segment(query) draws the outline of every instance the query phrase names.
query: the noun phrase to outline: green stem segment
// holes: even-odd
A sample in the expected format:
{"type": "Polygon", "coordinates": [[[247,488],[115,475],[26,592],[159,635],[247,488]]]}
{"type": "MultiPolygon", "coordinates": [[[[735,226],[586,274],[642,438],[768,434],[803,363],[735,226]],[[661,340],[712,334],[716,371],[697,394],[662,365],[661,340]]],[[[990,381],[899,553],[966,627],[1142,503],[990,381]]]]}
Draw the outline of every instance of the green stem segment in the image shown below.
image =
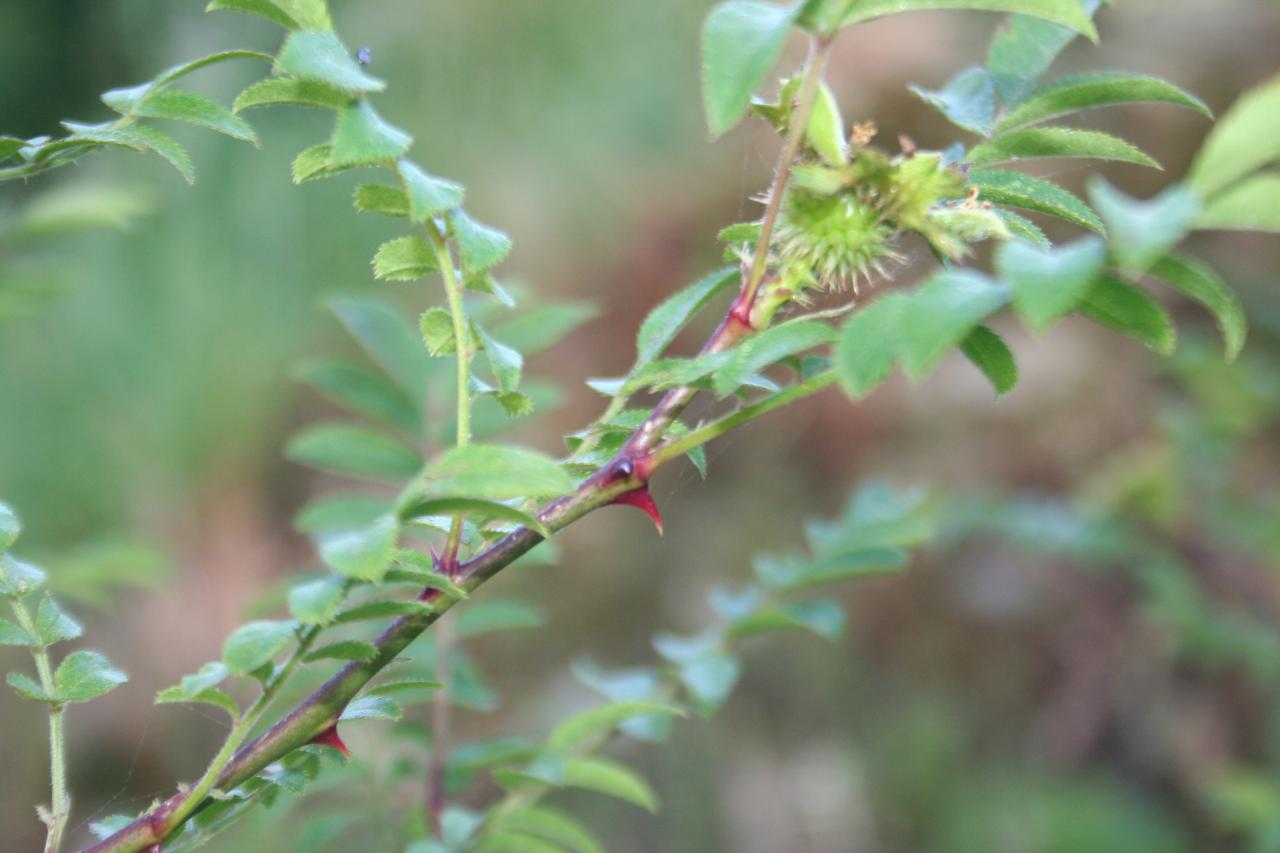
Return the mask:
{"type": "Polygon", "coordinates": [[[777,164],[750,271],[744,283],[740,303],[749,311],[766,273],[770,240],[778,218],[786,188],[806,133],[808,122],[834,41],[834,36],[817,36],[810,39],[810,52],[804,68],[801,86],[787,138],[777,164]]]}
{"type": "MultiPolygon", "coordinates": [[[[51,799],[49,813],[44,817],[47,827],[45,853],[58,853],[70,815],[70,796],[66,778],[66,762],[64,730],[63,726],[65,706],[59,702],[49,704],[49,735],[50,757],[51,799]]],[[[53,670],[47,648],[42,645],[31,648],[41,686],[48,696],[57,696],[53,670]]],[[[14,599],[10,605],[21,627],[31,638],[38,638],[36,624],[22,599],[14,599]]]]}

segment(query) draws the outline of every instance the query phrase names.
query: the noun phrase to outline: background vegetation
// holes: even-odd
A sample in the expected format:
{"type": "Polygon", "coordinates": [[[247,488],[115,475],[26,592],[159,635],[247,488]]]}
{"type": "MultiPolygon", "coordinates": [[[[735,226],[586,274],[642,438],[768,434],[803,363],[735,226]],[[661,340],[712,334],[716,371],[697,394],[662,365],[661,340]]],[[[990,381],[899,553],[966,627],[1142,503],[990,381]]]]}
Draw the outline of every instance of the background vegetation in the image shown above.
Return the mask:
{"type": "MultiPolygon", "coordinates": [[[[683,723],[665,748],[634,750],[665,802],[659,816],[585,797],[577,808],[621,850],[837,850],[1038,851],[1280,849],[1280,749],[1275,682],[1280,670],[1279,514],[1276,241],[1200,234],[1195,247],[1236,285],[1248,307],[1254,334],[1237,367],[1214,363],[1205,316],[1184,303],[1182,354],[1163,364],[1135,344],[1072,321],[1041,341],[1008,329],[1027,381],[997,403],[984,379],[957,359],[917,390],[898,380],[856,409],[831,394],[711,448],[715,476],[704,486],[690,468],[662,473],[653,489],[669,521],[665,540],[653,537],[640,516],[617,511],[560,537],[562,564],[504,575],[484,596],[530,595],[546,612],[536,643],[510,632],[475,642],[472,652],[505,699],[459,718],[460,737],[543,730],[590,697],[568,674],[583,655],[613,666],[648,660],[654,627],[699,628],[708,585],[748,573],[751,554],[800,542],[804,517],[838,511],[853,480],[882,473],[933,482],[946,535],[905,576],[860,584],[850,592],[850,633],[836,648],[799,635],[751,649],[743,687],[715,723],[683,723]]],[[[273,584],[313,558],[290,516],[322,483],[281,456],[285,436],[322,406],[289,378],[302,356],[347,345],[321,304],[332,294],[371,291],[367,249],[388,234],[384,223],[350,217],[345,180],[287,188],[288,160],[316,135],[262,116],[263,151],[189,132],[201,179],[192,190],[159,162],[102,157],[56,176],[59,192],[98,192],[106,220],[132,222],[125,234],[97,232],[41,248],[38,231],[0,246],[22,263],[5,263],[0,288],[0,328],[0,491],[24,512],[26,552],[43,560],[64,588],[91,563],[155,581],[155,590],[118,596],[108,616],[79,606],[98,645],[129,670],[132,682],[75,720],[77,840],[92,816],[139,809],[200,769],[223,724],[190,707],[152,707],[153,692],[196,668],[273,584]]],[[[714,231],[753,212],[742,199],[764,187],[771,161],[764,127],[707,145],[697,96],[696,31],[708,3],[428,2],[337,8],[344,36],[371,48],[376,73],[394,80],[384,110],[415,135],[422,159],[470,186],[469,208],[519,238],[510,269],[543,294],[590,303],[605,317],[637,319],[665,294],[718,262],[714,231]]],[[[104,116],[95,94],[184,58],[273,36],[234,15],[202,16],[199,4],[0,1],[0,115],[7,133],[48,133],[62,115],[104,116]]],[[[1128,0],[1102,14],[1103,46],[1075,45],[1059,69],[1121,67],[1162,75],[1223,110],[1241,90],[1275,73],[1280,7],[1260,0],[1173,4],[1128,0]]],[[[902,132],[930,147],[955,135],[905,85],[937,86],[983,51],[992,17],[914,15],[858,28],[842,41],[830,75],[850,120],[875,118],[887,140],[902,132]]],[[[528,431],[546,449],[593,415],[597,400],[579,381],[626,369],[633,330],[614,320],[587,325],[533,366],[562,379],[563,405],[528,431]]],[[[1150,106],[1098,115],[1180,175],[1208,126],[1193,113],[1150,106]]],[[[45,764],[41,739],[3,739],[0,816],[14,851],[36,848],[41,830],[25,809],[45,764]]],[[[376,742],[356,729],[348,737],[362,772],[383,779],[412,741],[376,742]]],[[[49,183],[5,196],[8,221],[56,209],[49,183]]],[[[37,730],[40,711],[0,692],[0,716],[9,732],[37,730]]],[[[1163,178],[1119,165],[1106,175],[1135,196],[1152,192],[1163,178]]],[[[197,81],[225,96],[253,72],[228,66],[197,81]]],[[[279,849],[278,841],[250,825],[222,849],[279,849]]],[[[323,799],[281,817],[291,821],[326,808],[323,799]]],[[[1048,167],[1069,184],[1076,165],[1048,167]]],[[[351,843],[331,824],[333,850],[351,843]]]]}

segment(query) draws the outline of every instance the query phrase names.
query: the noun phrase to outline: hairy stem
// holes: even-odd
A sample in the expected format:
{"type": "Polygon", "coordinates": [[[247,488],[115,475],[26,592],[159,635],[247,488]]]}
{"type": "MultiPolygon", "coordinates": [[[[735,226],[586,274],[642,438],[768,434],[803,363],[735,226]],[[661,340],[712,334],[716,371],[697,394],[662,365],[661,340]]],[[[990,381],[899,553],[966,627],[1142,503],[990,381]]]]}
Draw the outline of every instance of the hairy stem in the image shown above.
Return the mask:
{"type": "MultiPolygon", "coordinates": [[[[49,704],[49,740],[51,795],[50,809],[46,821],[47,829],[45,853],[58,853],[70,815],[70,796],[66,779],[66,762],[64,730],[63,726],[65,707],[62,703],[49,704]]],[[[56,688],[53,671],[47,648],[42,645],[31,648],[41,686],[48,696],[56,696],[56,688]]],[[[34,619],[23,600],[15,598],[10,605],[20,625],[27,634],[38,641],[39,636],[34,619]]]]}
{"type": "Polygon", "coordinates": [[[777,221],[785,191],[806,133],[809,118],[834,40],[833,36],[815,36],[810,38],[810,52],[803,72],[801,87],[792,117],[788,135],[776,167],[760,232],[750,271],[743,285],[742,304],[749,311],[766,272],[770,240],[777,221]]]}

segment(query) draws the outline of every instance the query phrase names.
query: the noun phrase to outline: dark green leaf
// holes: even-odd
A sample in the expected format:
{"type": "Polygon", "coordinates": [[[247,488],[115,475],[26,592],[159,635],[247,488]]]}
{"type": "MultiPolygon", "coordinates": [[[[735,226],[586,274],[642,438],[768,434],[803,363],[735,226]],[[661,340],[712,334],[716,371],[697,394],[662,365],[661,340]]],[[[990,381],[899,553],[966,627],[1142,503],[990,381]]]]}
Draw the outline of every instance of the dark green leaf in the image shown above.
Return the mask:
{"type": "Polygon", "coordinates": [[[408,133],[385,122],[376,112],[367,100],[361,99],[348,105],[338,112],[338,119],[330,144],[329,165],[333,168],[344,168],[387,164],[400,158],[411,146],[412,138],[408,133]]]}
{"type": "Polygon", "coordinates": [[[409,201],[410,216],[413,222],[423,223],[434,217],[455,209],[461,205],[466,193],[462,186],[453,182],[430,175],[414,164],[403,159],[399,164],[399,170],[409,201]]]}
{"type": "Polygon", "coordinates": [[[457,245],[463,270],[469,274],[486,270],[502,262],[510,252],[512,247],[510,239],[501,232],[477,222],[460,209],[455,209],[449,213],[448,218],[450,233],[457,245]]]}
{"type": "Polygon", "coordinates": [[[295,622],[262,620],[248,623],[237,628],[224,642],[222,659],[228,670],[235,675],[248,675],[269,663],[294,640],[295,622]]]}
{"type": "Polygon", "coordinates": [[[300,79],[319,83],[353,94],[381,91],[386,87],[383,81],[366,73],[335,34],[331,32],[301,32],[290,33],[281,49],[275,66],[280,73],[300,79]]]}
{"type": "Polygon", "coordinates": [[[792,321],[768,329],[747,339],[734,348],[726,364],[714,373],[711,385],[718,396],[726,397],[734,393],[748,378],[780,360],[831,342],[835,337],[835,331],[828,325],[813,321],[792,321]]]}
{"type": "Polygon", "coordinates": [[[981,321],[1007,303],[1008,291],[1003,285],[977,273],[959,270],[949,270],[938,273],[912,294],[898,317],[898,353],[905,372],[913,379],[921,378],[953,347],[958,346],[981,321]]]}
{"type": "Polygon", "coordinates": [[[909,11],[954,10],[967,10],[1014,13],[1040,18],[1070,28],[1097,42],[1097,32],[1089,16],[1085,14],[1078,0],[862,0],[854,3],[841,22],[843,27],[864,21],[909,11]]]}
{"type": "Polygon", "coordinates": [[[412,399],[387,379],[352,363],[340,359],[308,360],[293,372],[296,378],[313,386],[331,400],[355,412],[378,420],[414,435],[419,434],[422,427],[421,416],[412,399]]]}
{"type": "Polygon", "coordinates": [[[435,253],[431,246],[421,237],[414,235],[400,237],[386,242],[379,247],[372,263],[375,277],[385,280],[404,281],[415,280],[439,269],[435,253]]]}
{"type": "Polygon", "coordinates": [[[345,595],[344,585],[338,578],[324,578],[295,586],[288,594],[289,613],[299,622],[306,625],[327,625],[334,619],[345,595]]]}
{"type": "Polygon", "coordinates": [[[1115,261],[1121,268],[1133,272],[1142,272],[1182,239],[1190,230],[1201,209],[1201,199],[1192,191],[1180,185],[1174,185],[1152,199],[1144,201],[1133,199],[1121,193],[1099,176],[1090,182],[1090,198],[1105,222],[1110,236],[1110,247],[1115,261]]]}
{"type": "Polygon", "coordinates": [[[965,158],[974,166],[979,167],[1025,159],[1046,158],[1089,158],[1125,162],[1156,168],[1160,168],[1158,163],[1132,144],[1106,133],[1057,127],[1027,128],[1004,133],[973,148],[965,158]]]}
{"type": "Polygon", "coordinates": [[[1145,292],[1111,275],[1103,275],[1097,281],[1080,307],[1081,314],[1095,321],[1137,339],[1162,355],[1171,354],[1176,347],[1176,331],[1167,313],[1145,292]]]}
{"type": "Polygon", "coordinates": [[[1244,312],[1239,302],[1218,273],[1205,264],[1193,258],[1176,255],[1168,255],[1157,261],[1150,269],[1151,274],[1198,302],[1211,312],[1222,334],[1227,361],[1234,361],[1243,347],[1247,336],[1247,326],[1244,312]]]}
{"type": "Polygon", "coordinates": [[[573,482],[556,461],[540,453],[522,448],[497,445],[472,444],[448,451],[428,466],[426,473],[426,492],[431,496],[466,497],[493,500],[504,500],[523,497],[540,498],[559,496],[573,490],[573,482]]]}
{"type": "Polygon", "coordinates": [[[565,785],[591,790],[636,804],[652,812],[656,812],[658,805],[657,796],[645,780],[628,767],[608,759],[583,757],[568,761],[565,766],[565,785]]]}
{"type": "Polygon", "coordinates": [[[1262,173],[1244,179],[1212,196],[1195,224],[1200,229],[1263,231],[1273,233],[1280,233],[1280,174],[1262,173]]]}
{"type": "Polygon", "coordinates": [[[703,97],[708,126],[714,138],[731,129],[746,115],[753,95],[777,62],[785,45],[787,35],[798,11],[798,6],[781,6],[756,0],[728,0],[712,8],[704,22],[701,39],[702,77],[703,97]]]}
{"type": "MultiPolygon", "coordinates": [[[[996,91],[1006,109],[1016,106],[1030,94],[1058,55],[1078,34],[1072,30],[1037,18],[1013,15],[997,33],[988,52],[987,67],[995,83],[996,91]]],[[[1086,14],[1094,15],[1101,4],[1101,0],[1083,0],[1082,6],[1086,14]]]]}
{"type": "Polygon", "coordinates": [[[1002,132],[1087,109],[1134,102],[1162,102],[1191,108],[1211,117],[1211,112],[1203,102],[1168,82],[1152,77],[1106,72],[1069,77],[1045,87],[1030,96],[1026,101],[1003,117],[998,123],[996,129],[1002,132]]]}
{"type": "Polygon", "coordinates": [[[307,654],[302,660],[307,663],[324,660],[336,660],[370,662],[377,657],[377,649],[369,643],[351,640],[332,643],[315,649],[307,654]]]}
{"type": "Polygon", "coordinates": [[[942,90],[930,91],[914,84],[909,87],[910,91],[943,114],[949,121],[961,128],[983,136],[989,135],[995,120],[996,108],[996,91],[990,74],[984,68],[974,67],[961,72],[951,79],[942,90]]]}
{"type": "Polygon", "coordinates": [[[318,538],[318,549],[325,564],[340,574],[356,579],[375,582],[381,580],[391,565],[400,531],[399,525],[395,517],[387,515],[360,529],[322,533],[318,538]]]}
{"type": "Polygon", "coordinates": [[[1002,338],[985,326],[978,326],[960,343],[961,352],[988,378],[999,396],[1005,394],[1014,388],[1018,381],[1018,368],[1012,353],[1002,338]]]}
{"type": "Polygon", "coordinates": [[[968,179],[970,184],[978,188],[982,200],[1055,216],[1099,233],[1106,233],[1102,221],[1084,202],[1063,188],[1049,181],[1002,169],[989,168],[970,171],[968,179]]]}
{"type": "Polygon", "coordinates": [[[1014,308],[1026,324],[1034,331],[1044,331],[1059,318],[1073,311],[1086,296],[1106,260],[1106,247],[1100,239],[1090,236],[1056,249],[1041,249],[1023,242],[1009,242],[998,248],[995,260],[996,268],[1002,280],[1011,287],[1014,308]]]}
{"type": "Polygon", "coordinates": [[[59,665],[54,675],[54,683],[57,700],[70,703],[88,701],[109,692],[128,681],[126,674],[112,666],[106,657],[99,652],[82,650],[69,654],[59,665]]]}
{"type": "Polygon", "coordinates": [[[306,80],[283,78],[268,78],[253,84],[242,91],[233,102],[232,111],[237,113],[246,109],[264,106],[287,105],[333,109],[341,109],[352,100],[350,95],[323,83],[306,80]]]}
{"type": "Polygon", "coordinates": [[[863,398],[886,380],[892,368],[897,345],[899,319],[910,300],[902,293],[892,293],[880,298],[852,315],[841,328],[834,355],[834,363],[842,388],[854,400],[863,398]]]}
{"type": "Polygon", "coordinates": [[[397,482],[413,476],[421,466],[421,458],[398,442],[370,430],[352,426],[332,424],[314,427],[294,438],[286,448],[286,456],[294,461],[331,472],[397,482]]]}
{"type": "Polygon", "coordinates": [[[0,163],[15,156],[24,148],[28,145],[27,141],[19,138],[4,136],[0,136],[0,163]]]}

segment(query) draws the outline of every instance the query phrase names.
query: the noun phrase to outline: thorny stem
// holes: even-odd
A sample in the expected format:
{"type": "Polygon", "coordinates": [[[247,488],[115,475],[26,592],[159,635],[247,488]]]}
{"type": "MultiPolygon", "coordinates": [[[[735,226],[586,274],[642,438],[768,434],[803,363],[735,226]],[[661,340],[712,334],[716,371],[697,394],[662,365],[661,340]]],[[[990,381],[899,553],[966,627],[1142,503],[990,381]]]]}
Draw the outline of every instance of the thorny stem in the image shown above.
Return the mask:
{"type": "MultiPolygon", "coordinates": [[[[653,451],[662,437],[698,391],[691,387],[671,389],[615,457],[570,494],[549,504],[537,516],[547,530],[554,533],[628,492],[644,486],[656,468],[734,428],[790,402],[826,388],[836,380],[830,370],[696,430],[653,451]]],[[[445,596],[436,596],[431,609],[397,618],[372,642],[377,653],[373,660],[346,664],[277,723],[242,749],[222,768],[216,784],[224,790],[233,789],[336,723],[341,713],[367,683],[457,602],[445,596]]],[[[830,53],[832,36],[820,36],[813,40],[793,124],[774,176],[755,261],[728,313],[701,352],[723,351],[755,331],[750,322],[750,310],[766,271],[767,247],[823,70],[830,53]]],[[[184,806],[187,816],[201,804],[186,792],[181,792],[83,853],[133,853],[163,842],[181,822],[152,823],[155,817],[184,806]]],[[[456,564],[450,574],[470,593],[543,540],[539,532],[522,526],[467,561],[456,564]]],[[[467,338],[465,326],[459,331],[461,295],[450,259],[442,262],[459,349],[467,338]]],[[[439,258],[444,237],[432,226],[432,241],[439,258]]],[[[466,389],[466,364],[459,364],[459,389],[466,389]]]]}
{"type": "Polygon", "coordinates": [[[770,240],[777,221],[786,187],[806,132],[809,118],[834,41],[833,35],[811,36],[809,54],[804,71],[800,91],[791,121],[787,139],[777,164],[751,268],[743,287],[742,303],[749,311],[766,271],[770,240]]]}
{"type": "MultiPolygon", "coordinates": [[[[51,801],[46,821],[47,831],[45,853],[57,853],[70,816],[70,796],[66,779],[66,761],[63,723],[65,707],[60,701],[49,704],[49,726],[51,801]]],[[[39,645],[31,649],[42,689],[49,696],[56,696],[56,686],[47,647],[39,645]]],[[[39,635],[35,623],[25,603],[16,597],[10,604],[20,625],[27,634],[38,642],[39,635]]]]}

